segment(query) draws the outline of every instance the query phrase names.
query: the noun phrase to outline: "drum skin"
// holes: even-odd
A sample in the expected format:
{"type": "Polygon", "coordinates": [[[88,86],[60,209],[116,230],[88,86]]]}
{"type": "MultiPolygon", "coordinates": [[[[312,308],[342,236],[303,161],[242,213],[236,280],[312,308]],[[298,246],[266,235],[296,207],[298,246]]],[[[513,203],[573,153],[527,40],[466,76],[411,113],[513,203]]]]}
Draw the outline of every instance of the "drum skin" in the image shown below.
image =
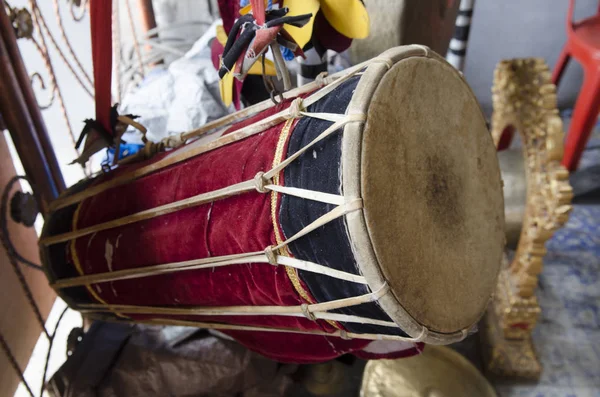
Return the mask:
{"type": "MultiPolygon", "coordinates": [[[[367,122],[359,137],[351,132],[352,126],[345,128],[343,153],[346,157],[342,168],[350,170],[350,164],[360,163],[360,178],[345,178],[344,189],[349,194],[360,194],[364,203],[364,211],[348,215],[347,221],[362,273],[368,276],[381,269],[381,275],[367,281],[376,286],[380,276],[389,283],[396,301],[387,306],[387,298],[380,301],[387,313],[409,334],[416,335],[423,324],[430,330],[430,343],[448,343],[447,338],[458,331],[467,329],[479,320],[489,303],[490,293],[495,287],[504,248],[504,207],[501,177],[496,151],[476,98],[460,74],[436,54],[425,56],[402,57],[381,76],[381,71],[371,68],[365,72],[358,86],[350,106],[353,112],[362,108],[368,115],[367,122]],[[371,244],[358,241],[364,237],[365,226],[371,244]],[[367,92],[372,92],[368,107],[364,107],[367,92]],[[358,225],[356,218],[364,215],[364,225],[358,225]],[[360,151],[355,149],[360,139],[360,151]]],[[[396,56],[395,50],[390,50],[382,55],[396,56]]]]}
{"type": "MultiPolygon", "coordinates": [[[[408,47],[389,54],[389,72],[386,63],[370,64],[362,76],[353,77],[306,111],[367,114],[367,125],[352,124],[325,139],[279,173],[272,183],[363,198],[364,209],[336,219],[292,243],[279,253],[365,276],[370,287],[278,265],[252,263],[170,273],[61,289],[57,292],[71,305],[94,303],[179,307],[194,306],[296,306],[364,295],[386,281],[392,292],[379,301],[338,310],[343,313],[396,322],[399,328],[281,316],[160,316],[173,319],[329,332],[336,330],[416,337],[424,325],[431,331],[425,342],[449,343],[461,337],[483,312],[500,263],[504,226],[502,192],[495,150],[470,89],[456,72],[426,49],[408,47]],[[406,136],[419,131],[419,124],[427,128],[422,139],[406,136]],[[443,151],[444,143],[462,147],[443,151]],[[436,102],[449,100],[451,91],[456,91],[451,104],[436,102]],[[439,161],[427,160],[428,153],[439,161]],[[420,73],[421,62],[428,62],[420,73]]],[[[50,282],[75,276],[256,251],[279,244],[334,206],[277,193],[252,191],[41,248],[50,282]]],[[[51,236],[95,225],[252,179],[257,173],[269,170],[329,127],[330,122],[304,117],[287,121],[245,139],[202,154],[105,191],[50,214],[42,236],[51,236]]],[[[347,353],[363,354],[373,341],[290,333],[227,330],[223,331],[251,349],[279,361],[322,362],[347,353]]],[[[138,164],[128,165],[72,188],[67,195],[113,179],[189,148],[185,146],[138,164]]],[[[230,127],[226,134],[261,120],[290,106],[290,100],[230,127]]],[[[399,342],[397,358],[419,352],[420,344],[399,342]]],[[[157,316],[114,311],[112,315],[125,320],[143,321],[157,316]]]]}

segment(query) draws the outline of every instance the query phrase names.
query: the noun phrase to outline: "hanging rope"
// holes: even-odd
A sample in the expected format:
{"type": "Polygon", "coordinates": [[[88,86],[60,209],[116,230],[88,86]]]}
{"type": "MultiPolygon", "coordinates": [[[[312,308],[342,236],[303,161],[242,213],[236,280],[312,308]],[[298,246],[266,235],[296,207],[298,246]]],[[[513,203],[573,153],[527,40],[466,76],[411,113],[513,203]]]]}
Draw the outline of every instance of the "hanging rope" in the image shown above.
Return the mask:
{"type": "Polygon", "coordinates": [[[68,305],[63,310],[58,319],[52,334],[49,339],[49,344],[45,361],[44,369],[42,375],[42,383],[40,392],[40,396],[43,396],[46,384],[46,380],[48,368],[49,363],[53,345],[57,334],[58,328],[64,316],[69,309],[68,305]]]}

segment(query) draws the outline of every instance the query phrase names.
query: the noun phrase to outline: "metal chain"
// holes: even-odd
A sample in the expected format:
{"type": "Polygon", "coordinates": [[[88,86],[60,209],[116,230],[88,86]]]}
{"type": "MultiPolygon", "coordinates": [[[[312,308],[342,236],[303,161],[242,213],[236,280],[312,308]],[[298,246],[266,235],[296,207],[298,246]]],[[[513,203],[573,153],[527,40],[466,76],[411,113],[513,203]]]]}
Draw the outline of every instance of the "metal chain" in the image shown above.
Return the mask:
{"type": "Polygon", "coordinates": [[[262,64],[262,73],[263,81],[266,91],[269,92],[271,100],[276,106],[280,104],[284,101],[283,94],[282,92],[278,90],[273,82],[272,78],[266,74],[265,58],[265,54],[262,54],[261,60],[262,64]],[[279,101],[274,97],[279,96],[279,101]]]}

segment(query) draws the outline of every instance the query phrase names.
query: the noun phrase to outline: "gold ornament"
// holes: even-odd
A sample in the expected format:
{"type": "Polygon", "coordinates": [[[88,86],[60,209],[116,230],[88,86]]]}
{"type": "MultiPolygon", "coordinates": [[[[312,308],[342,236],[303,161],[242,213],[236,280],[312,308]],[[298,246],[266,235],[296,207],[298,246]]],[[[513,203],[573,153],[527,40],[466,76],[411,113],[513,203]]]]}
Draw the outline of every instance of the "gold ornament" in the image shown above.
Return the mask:
{"type": "Polygon", "coordinates": [[[556,103],[556,87],[552,84],[550,70],[543,60],[538,58],[527,58],[501,61],[495,70],[492,94],[494,111],[492,118],[492,136],[497,146],[503,144],[509,135],[517,131],[521,139],[526,183],[526,200],[522,225],[513,260],[503,268],[500,274],[494,302],[487,316],[484,335],[492,351],[488,368],[496,373],[530,377],[539,376],[541,369],[532,348],[530,338],[540,313],[535,291],[546,251],[545,244],[555,231],[565,223],[571,210],[572,189],[568,181],[568,171],[560,164],[563,154],[563,130],[556,103]]]}

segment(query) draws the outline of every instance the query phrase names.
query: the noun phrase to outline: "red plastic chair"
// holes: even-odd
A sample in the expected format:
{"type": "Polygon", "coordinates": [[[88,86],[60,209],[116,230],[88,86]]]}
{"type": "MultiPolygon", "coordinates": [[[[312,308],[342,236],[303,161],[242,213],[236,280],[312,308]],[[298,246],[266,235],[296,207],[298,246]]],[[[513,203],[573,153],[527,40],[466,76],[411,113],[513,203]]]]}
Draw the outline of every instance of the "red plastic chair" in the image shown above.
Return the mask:
{"type": "Polygon", "coordinates": [[[553,72],[552,80],[557,86],[568,61],[572,57],[576,58],[582,65],[584,70],[584,82],[574,108],[568,135],[566,139],[564,155],[562,164],[570,171],[576,170],[588,139],[600,112],[600,9],[596,15],[576,23],[572,22],[575,0],[570,0],[567,19],[567,42],[564,47],[553,72]]]}

